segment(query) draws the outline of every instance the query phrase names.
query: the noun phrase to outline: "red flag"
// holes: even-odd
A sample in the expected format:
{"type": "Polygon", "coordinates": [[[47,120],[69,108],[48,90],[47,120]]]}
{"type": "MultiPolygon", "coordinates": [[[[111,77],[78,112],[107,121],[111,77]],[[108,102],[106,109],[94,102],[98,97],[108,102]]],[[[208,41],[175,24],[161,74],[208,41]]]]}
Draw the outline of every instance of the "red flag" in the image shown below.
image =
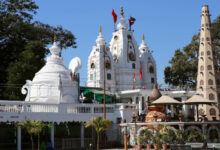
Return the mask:
{"type": "Polygon", "coordinates": [[[112,10],[112,14],[114,23],[118,22],[117,21],[117,17],[116,12],[115,14],[113,7],[112,10]]]}
{"type": "Polygon", "coordinates": [[[136,20],[136,19],[130,16],[129,21],[129,26],[131,27],[134,23],[136,20]]]}
{"type": "Polygon", "coordinates": [[[140,65],[139,73],[140,79],[143,79],[142,74],[142,69],[140,65]]]}
{"type": "Polygon", "coordinates": [[[135,75],[135,73],[133,73],[133,78],[134,82],[136,82],[135,75]]]}

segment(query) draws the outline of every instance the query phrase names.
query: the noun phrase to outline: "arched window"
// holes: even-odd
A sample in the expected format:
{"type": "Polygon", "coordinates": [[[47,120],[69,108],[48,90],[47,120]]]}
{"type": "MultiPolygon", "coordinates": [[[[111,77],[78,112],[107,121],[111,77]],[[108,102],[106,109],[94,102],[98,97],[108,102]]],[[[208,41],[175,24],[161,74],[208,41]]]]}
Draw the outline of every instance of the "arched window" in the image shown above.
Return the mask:
{"type": "Polygon", "coordinates": [[[95,68],[95,64],[92,62],[90,66],[92,70],[93,69],[95,68]]]}
{"type": "Polygon", "coordinates": [[[210,55],[212,53],[209,51],[207,51],[207,55],[210,55]]]}
{"type": "Polygon", "coordinates": [[[106,61],[105,64],[105,68],[107,69],[111,69],[111,63],[108,61],[106,61]]]}
{"type": "Polygon", "coordinates": [[[132,39],[131,35],[128,35],[127,37],[128,39],[132,39]]]}
{"type": "Polygon", "coordinates": [[[210,65],[208,65],[207,68],[208,70],[212,70],[212,66],[210,65]]]}
{"type": "Polygon", "coordinates": [[[204,66],[200,66],[200,70],[203,71],[204,70],[204,66]]]}
{"type": "Polygon", "coordinates": [[[216,114],[216,110],[213,108],[212,108],[208,111],[210,111],[210,115],[215,116],[216,114]]]}
{"type": "Polygon", "coordinates": [[[200,85],[204,85],[204,81],[202,80],[200,80],[200,85]]]}
{"type": "Polygon", "coordinates": [[[208,81],[208,85],[213,85],[213,80],[209,79],[208,81]]]}
{"type": "Polygon", "coordinates": [[[118,36],[114,36],[114,39],[117,40],[118,38],[118,36]]]}
{"type": "Polygon", "coordinates": [[[150,73],[154,73],[154,68],[155,67],[151,66],[150,65],[149,70],[150,73]]]}
{"type": "Polygon", "coordinates": [[[212,93],[210,93],[209,96],[209,100],[214,100],[215,98],[214,94],[212,93]]]}
{"type": "Polygon", "coordinates": [[[204,54],[203,50],[201,53],[201,56],[205,55],[204,54]]]}

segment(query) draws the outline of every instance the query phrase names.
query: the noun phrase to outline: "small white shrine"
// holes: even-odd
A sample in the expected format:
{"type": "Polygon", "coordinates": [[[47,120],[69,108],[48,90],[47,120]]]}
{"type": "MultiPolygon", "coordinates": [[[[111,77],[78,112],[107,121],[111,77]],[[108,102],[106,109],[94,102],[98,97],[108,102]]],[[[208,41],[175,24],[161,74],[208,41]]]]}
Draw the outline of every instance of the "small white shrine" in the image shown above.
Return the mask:
{"type": "Polygon", "coordinates": [[[54,43],[50,50],[51,55],[48,57],[45,65],[40,71],[35,74],[35,76],[32,81],[28,80],[26,82],[22,89],[22,93],[26,95],[26,92],[25,87],[28,91],[28,93],[25,100],[28,101],[37,102],[58,103],[78,103],[78,84],[77,77],[78,79],[77,70],[80,66],[81,68],[81,62],[79,58],[75,58],[71,61],[70,66],[70,70],[65,67],[63,58],[61,56],[61,49],[57,45],[55,40],[54,43]]]}

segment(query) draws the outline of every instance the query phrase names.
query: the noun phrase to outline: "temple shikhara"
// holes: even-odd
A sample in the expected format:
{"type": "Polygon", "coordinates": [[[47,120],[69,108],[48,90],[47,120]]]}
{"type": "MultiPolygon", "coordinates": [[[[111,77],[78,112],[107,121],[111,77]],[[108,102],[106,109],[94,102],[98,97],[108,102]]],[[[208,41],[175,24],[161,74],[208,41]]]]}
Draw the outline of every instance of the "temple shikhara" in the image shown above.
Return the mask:
{"type": "MultiPolygon", "coordinates": [[[[113,125],[106,133],[108,143],[119,145],[124,143],[124,134],[129,135],[126,144],[133,146],[137,145],[139,141],[137,137],[142,134],[145,129],[150,127],[154,133],[160,125],[168,125],[175,133],[180,129],[187,133],[192,129],[197,131],[207,136],[206,143],[215,143],[215,146],[220,148],[220,104],[220,73],[218,68],[217,59],[214,49],[210,27],[211,29],[210,16],[208,6],[202,6],[200,40],[198,58],[198,65],[197,86],[195,91],[180,90],[172,91],[161,90],[157,83],[157,69],[155,60],[152,53],[145,42],[145,35],[139,35],[142,40],[139,44],[134,37],[134,30],[131,30],[131,26],[136,19],[130,17],[128,24],[123,9],[121,6],[120,18],[113,31],[111,41],[107,43],[102,33],[104,32],[100,25],[98,36],[93,47],[91,49],[87,64],[88,72],[87,86],[84,87],[80,86],[80,75],[78,71],[82,67],[80,58],[77,57],[72,59],[67,68],[64,64],[64,59],[61,55],[61,49],[56,43],[56,34],[54,38],[54,43],[50,49],[50,55],[47,57],[45,66],[37,72],[32,80],[26,80],[26,84],[22,87],[21,92],[27,96],[24,101],[18,101],[0,100],[0,123],[12,124],[23,121],[27,119],[34,120],[39,120],[51,123],[50,139],[54,148],[56,144],[55,128],[61,124],[69,133],[71,128],[81,141],[74,140],[74,138],[67,139],[63,138],[62,146],[65,147],[65,142],[69,140],[72,145],[80,143],[80,147],[85,148],[89,148],[89,143],[95,145],[94,131],[85,130],[90,133],[86,138],[84,123],[89,121],[93,117],[106,115],[106,119],[113,121],[113,125]],[[77,128],[73,129],[66,124],[76,124],[77,128]]],[[[20,127],[16,127],[17,132],[16,137],[17,150],[21,150],[22,140],[22,131],[20,127]]],[[[113,11],[114,23],[117,23],[117,16],[113,11]]],[[[202,145],[191,145],[198,148],[202,145]]]]}
{"type": "Polygon", "coordinates": [[[124,15],[123,8],[122,7],[120,19],[117,27],[119,29],[114,32],[111,40],[108,46],[102,34],[101,26],[100,29],[99,35],[96,40],[96,44],[93,47],[88,60],[88,78],[87,85],[90,87],[99,87],[103,88],[104,64],[105,68],[106,88],[107,90],[113,93],[120,91],[135,89],[152,89],[153,85],[156,84],[157,79],[156,76],[156,65],[155,61],[144,40],[144,34],[142,37],[142,42],[139,47],[133,35],[133,30],[128,29],[128,25],[126,22],[124,15]],[[104,62],[104,57],[105,59],[105,65],[104,62]]]}

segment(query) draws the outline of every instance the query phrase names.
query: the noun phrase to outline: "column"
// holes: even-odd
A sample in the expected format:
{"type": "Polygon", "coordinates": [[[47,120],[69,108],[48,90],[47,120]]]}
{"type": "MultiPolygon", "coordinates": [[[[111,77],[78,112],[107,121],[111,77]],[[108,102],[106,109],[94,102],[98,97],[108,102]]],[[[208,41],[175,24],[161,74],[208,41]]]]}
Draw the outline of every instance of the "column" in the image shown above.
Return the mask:
{"type": "Polygon", "coordinates": [[[157,130],[158,132],[158,125],[153,125],[154,131],[153,133],[155,137],[156,136],[158,135],[157,130]]]}
{"type": "Polygon", "coordinates": [[[51,126],[51,142],[53,149],[54,147],[54,123],[52,121],[51,126]]]}
{"type": "Polygon", "coordinates": [[[142,96],[138,96],[139,104],[139,116],[142,112],[142,96]]]}
{"type": "MultiPolygon", "coordinates": [[[[182,113],[184,117],[185,115],[185,118],[188,118],[188,113],[189,109],[188,111],[188,106],[184,104],[182,107],[182,113]]],[[[182,97],[182,102],[185,102],[187,99],[187,97],[182,97]]]]}
{"type": "Polygon", "coordinates": [[[17,129],[17,150],[21,150],[21,127],[18,126],[17,129]]]}
{"type": "Polygon", "coordinates": [[[202,127],[202,131],[203,135],[207,136],[207,124],[203,124],[202,127]]]}
{"type": "Polygon", "coordinates": [[[136,97],[134,95],[132,98],[132,104],[136,104],[136,97]]]}
{"type": "Polygon", "coordinates": [[[171,105],[171,116],[173,119],[174,115],[174,111],[173,113],[174,109],[173,105],[171,105]]]}
{"type": "Polygon", "coordinates": [[[145,111],[146,110],[148,110],[148,96],[145,96],[144,98],[144,102],[146,105],[145,111]]]}
{"type": "Polygon", "coordinates": [[[81,148],[84,148],[85,147],[84,142],[84,125],[82,121],[81,126],[81,148]]]}

